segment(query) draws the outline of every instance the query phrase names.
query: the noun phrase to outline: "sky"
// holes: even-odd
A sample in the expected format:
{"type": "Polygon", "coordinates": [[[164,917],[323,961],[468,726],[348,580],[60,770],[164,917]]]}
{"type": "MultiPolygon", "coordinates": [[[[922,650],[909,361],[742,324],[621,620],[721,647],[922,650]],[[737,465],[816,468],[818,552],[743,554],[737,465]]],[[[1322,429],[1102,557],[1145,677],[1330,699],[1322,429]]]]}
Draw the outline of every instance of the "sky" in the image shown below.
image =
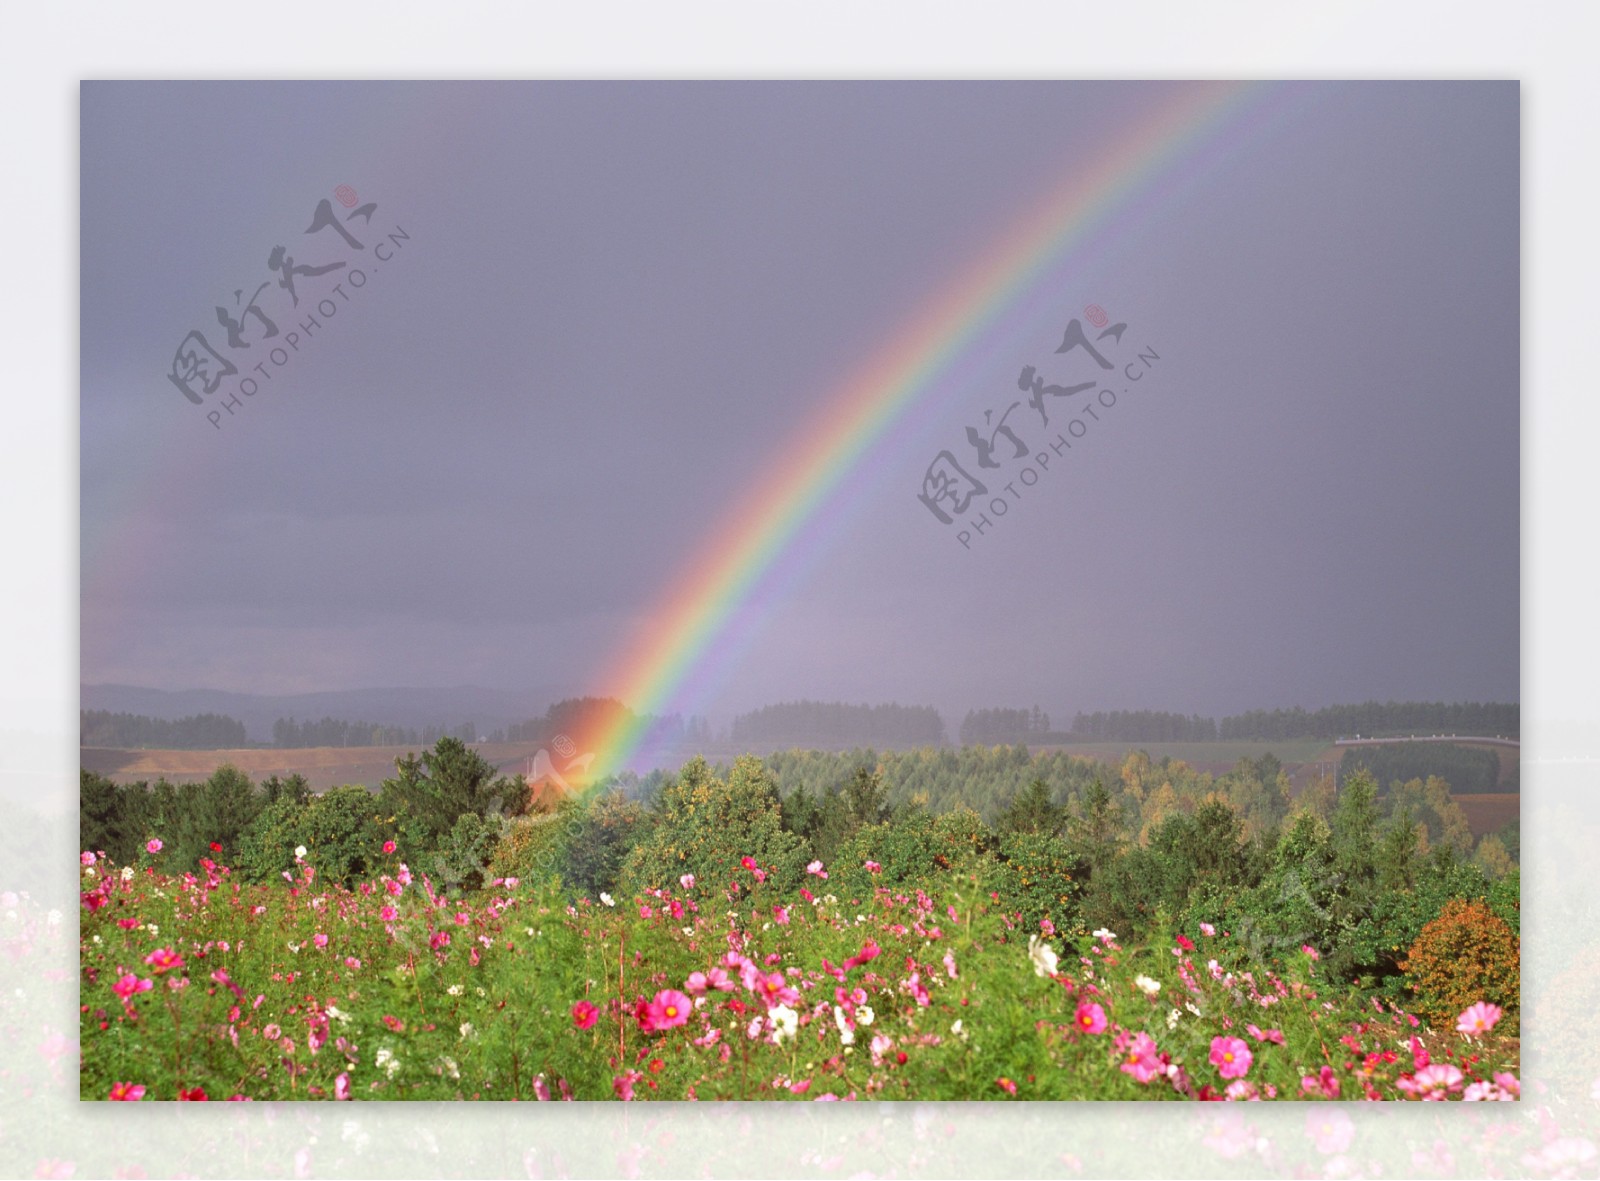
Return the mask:
{"type": "MultiPolygon", "coordinates": [[[[81,680],[278,693],[369,687],[477,685],[568,694],[625,692],[646,639],[671,617],[670,592],[869,364],[1061,186],[1140,142],[1143,127],[1214,98],[1216,87],[1178,83],[86,83],[81,94],[81,680]],[[193,404],[168,375],[187,332],[267,370],[231,413],[223,404],[248,367],[193,404]],[[296,307],[267,260],[280,244],[302,268],[345,259],[340,272],[296,275],[296,307]],[[216,306],[234,309],[249,351],[228,349],[216,306]],[[310,224],[321,201],[362,249],[310,224]],[[264,282],[258,304],[280,335],[237,313],[264,282]],[[284,365],[267,356],[300,333],[284,365]]],[[[1037,271],[905,399],[889,431],[833,465],[839,480],[733,609],[717,612],[680,681],[657,677],[661,707],[715,718],[798,698],[935,705],[955,720],[970,707],[1038,705],[1064,724],[1076,710],[1150,708],[1209,714],[1369,700],[1519,700],[1519,118],[1516,83],[1368,83],[1255,85],[1209,128],[1151,159],[1057,257],[1041,254],[1037,271]],[[942,451],[988,488],[946,526],[917,494],[942,451]],[[1026,365],[1052,383],[1096,378],[1096,389],[1030,406],[1017,378],[1026,365]],[[1095,340],[1104,309],[1112,371],[1057,347],[1073,320],[1095,340]],[[986,470],[966,431],[1006,418],[1027,449],[1019,462],[1002,434],[986,470]],[[1022,471],[1076,417],[1086,430],[1021,488],[1022,471]]]]}

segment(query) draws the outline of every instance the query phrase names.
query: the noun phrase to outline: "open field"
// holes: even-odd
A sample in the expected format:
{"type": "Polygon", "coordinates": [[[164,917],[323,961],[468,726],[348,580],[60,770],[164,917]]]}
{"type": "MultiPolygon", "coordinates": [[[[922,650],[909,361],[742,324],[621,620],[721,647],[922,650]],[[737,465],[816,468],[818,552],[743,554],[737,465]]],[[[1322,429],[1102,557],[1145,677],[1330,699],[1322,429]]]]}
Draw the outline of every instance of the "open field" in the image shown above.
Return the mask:
{"type": "Polygon", "coordinates": [[[1465,815],[1475,838],[1497,831],[1520,817],[1520,793],[1495,793],[1465,794],[1453,797],[1465,815]]]}
{"type": "MultiPolygon", "coordinates": [[[[420,754],[427,747],[412,745],[368,747],[330,747],[285,749],[188,750],[80,748],[80,767],[95,772],[122,783],[163,778],[175,784],[202,782],[223,764],[231,764],[257,782],[272,775],[302,774],[315,792],[346,784],[361,784],[375,788],[394,773],[396,760],[410,754],[420,754]]],[[[486,743],[473,746],[488,762],[507,770],[514,770],[540,749],[541,743],[486,743]]]]}

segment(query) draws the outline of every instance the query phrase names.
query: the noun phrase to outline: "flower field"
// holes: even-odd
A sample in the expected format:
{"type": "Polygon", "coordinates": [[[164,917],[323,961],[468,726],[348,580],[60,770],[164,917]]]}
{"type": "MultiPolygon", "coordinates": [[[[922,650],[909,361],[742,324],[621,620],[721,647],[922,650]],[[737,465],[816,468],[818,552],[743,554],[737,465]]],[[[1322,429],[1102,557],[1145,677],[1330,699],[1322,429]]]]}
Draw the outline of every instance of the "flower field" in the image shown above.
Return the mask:
{"type": "Polygon", "coordinates": [[[390,842],[373,858],[382,868],[350,889],[319,882],[315,854],[301,847],[281,883],[240,885],[216,849],[190,873],[166,864],[156,837],[133,865],[116,866],[94,851],[81,855],[80,1097],[91,1100],[872,1100],[1506,1100],[1519,1096],[1518,1042],[1495,1034],[1499,1009],[1472,1004],[1450,1028],[1431,1028],[1393,1005],[1327,984],[1311,946],[1272,967],[1250,962],[1241,941],[1209,923],[1137,944],[1107,930],[1068,937],[1045,923],[1030,929],[968,874],[941,874],[934,893],[899,887],[839,898],[822,863],[812,862],[798,891],[780,894],[755,858],[714,882],[685,873],[671,889],[571,901],[555,887],[495,878],[484,890],[448,898],[390,842]]]}

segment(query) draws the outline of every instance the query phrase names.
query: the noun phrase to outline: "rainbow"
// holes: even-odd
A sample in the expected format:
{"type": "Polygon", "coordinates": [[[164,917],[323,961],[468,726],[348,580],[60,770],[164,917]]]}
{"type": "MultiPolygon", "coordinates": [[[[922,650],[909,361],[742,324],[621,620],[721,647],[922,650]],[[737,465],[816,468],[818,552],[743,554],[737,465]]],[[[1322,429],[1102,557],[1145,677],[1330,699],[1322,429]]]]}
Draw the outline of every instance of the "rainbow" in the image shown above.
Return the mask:
{"type": "Polygon", "coordinates": [[[1307,92],[1278,84],[1209,82],[1185,85],[1089,167],[1075,161],[1067,177],[903,323],[871,357],[826,397],[808,426],[779,450],[762,477],[710,533],[599,683],[633,711],[582,737],[581,746],[596,753],[595,773],[621,770],[640,758],[649,737],[647,716],[680,712],[693,687],[759,606],[758,595],[802,535],[917,402],[1063,266],[1080,263],[1087,249],[1147,221],[1157,200],[1184,175],[1225,154],[1224,131],[1283,124],[1286,110],[1305,106],[1307,92]]]}

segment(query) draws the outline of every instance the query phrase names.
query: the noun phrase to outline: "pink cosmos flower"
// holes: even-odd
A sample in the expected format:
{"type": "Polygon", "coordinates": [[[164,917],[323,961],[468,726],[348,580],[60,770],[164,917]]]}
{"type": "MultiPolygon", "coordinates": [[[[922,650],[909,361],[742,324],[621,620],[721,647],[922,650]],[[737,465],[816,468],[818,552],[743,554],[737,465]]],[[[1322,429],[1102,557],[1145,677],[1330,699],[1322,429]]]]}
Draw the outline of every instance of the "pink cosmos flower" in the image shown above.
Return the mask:
{"type": "Polygon", "coordinates": [[[1323,1064],[1317,1076],[1304,1076],[1301,1081],[1301,1092],[1307,1095],[1320,1095],[1325,1098],[1332,1099],[1338,1098],[1341,1088],[1340,1082],[1331,1067],[1323,1064]]]}
{"type": "Polygon", "coordinates": [[[571,1011],[574,1024],[578,1030],[587,1030],[594,1026],[599,1017],[599,1011],[595,1005],[586,1000],[579,1000],[573,1006],[571,1011]]]}
{"type": "Polygon", "coordinates": [[[1414,1072],[1412,1077],[1401,1076],[1396,1083],[1397,1087],[1406,1093],[1425,1100],[1444,1101],[1452,1091],[1460,1090],[1463,1078],[1462,1072],[1454,1066],[1444,1063],[1432,1063],[1414,1072]]]}
{"type": "Polygon", "coordinates": [[[81,865],[86,867],[94,864],[96,859],[94,853],[87,851],[80,853],[80,859],[81,865]]]}
{"type": "Polygon", "coordinates": [[[1458,1017],[1457,1031],[1464,1034],[1479,1034],[1489,1032],[1503,1015],[1503,1010],[1495,1005],[1480,1001],[1465,1009],[1458,1017]]]}
{"type": "Polygon", "coordinates": [[[1179,947],[1185,951],[1193,951],[1196,947],[1190,939],[1185,935],[1180,933],[1176,936],[1176,941],[1179,947]]]}
{"type": "Polygon", "coordinates": [[[735,989],[735,982],[722,967],[712,967],[706,974],[705,978],[708,988],[720,991],[730,992],[735,989]]]}
{"type": "Polygon", "coordinates": [[[689,995],[698,997],[704,994],[708,987],[708,978],[704,972],[695,971],[689,975],[685,984],[685,990],[689,995]]]}
{"type": "Polygon", "coordinates": [[[908,991],[919,1006],[928,1007],[931,1003],[931,998],[926,986],[920,981],[920,972],[913,972],[903,986],[908,991]]]}
{"type": "Polygon", "coordinates": [[[313,943],[316,948],[321,949],[326,948],[330,938],[324,933],[318,933],[313,936],[313,943]]]}
{"type": "Polygon", "coordinates": [[[954,979],[958,978],[958,972],[957,965],[952,952],[946,951],[943,957],[943,963],[949,978],[954,979]]]}
{"type": "Polygon", "coordinates": [[[1075,1026],[1082,1032],[1090,1034],[1101,1034],[1107,1027],[1107,1017],[1101,1005],[1091,1002],[1085,1002],[1078,1005],[1075,1017],[1075,1026]]]}
{"type": "Polygon", "coordinates": [[[634,1084],[645,1077],[642,1073],[630,1070],[614,1078],[613,1083],[613,1089],[619,1099],[623,1101],[631,1101],[634,1096],[634,1084]]]}
{"type": "Polygon", "coordinates": [[[1221,1036],[1213,1038],[1209,1057],[1212,1064],[1216,1066],[1221,1076],[1230,1079],[1243,1077],[1249,1070],[1253,1057],[1248,1045],[1241,1039],[1234,1037],[1221,1036]]]}
{"type": "Polygon", "coordinates": [[[881,870],[881,866],[878,862],[871,860],[866,860],[863,867],[869,872],[877,875],[881,870]]]}
{"type": "Polygon", "coordinates": [[[396,842],[392,840],[386,840],[382,846],[382,852],[387,855],[392,854],[397,850],[396,842]]]}
{"type": "Polygon", "coordinates": [[[113,1084],[108,1098],[113,1101],[139,1101],[145,1096],[146,1088],[142,1085],[123,1082],[113,1084]]]}
{"type": "Polygon", "coordinates": [[[154,973],[159,974],[182,967],[184,963],[182,956],[169,948],[159,948],[146,957],[145,961],[151,968],[154,973]]]}
{"type": "Polygon", "coordinates": [[[1199,924],[1199,928],[1202,934],[1207,937],[1213,937],[1215,934],[1215,929],[1213,925],[1208,923],[1203,922],[1199,924]]]}
{"type": "Polygon", "coordinates": [[[788,909],[780,904],[773,907],[774,921],[779,925],[788,925],[790,921],[788,909]]]}
{"type": "Polygon", "coordinates": [[[770,1007],[781,1005],[796,1006],[799,1002],[799,992],[788,983],[782,971],[769,974],[758,976],[755,990],[770,1007]]]}
{"type": "Polygon", "coordinates": [[[398,867],[396,877],[401,886],[405,886],[411,884],[412,880],[412,876],[406,863],[401,863],[398,867]]]}
{"type": "Polygon", "coordinates": [[[641,904],[639,908],[639,914],[641,919],[647,920],[653,917],[653,911],[651,907],[645,904],[641,904]]]}
{"type": "Polygon", "coordinates": [[[680,876],[680,886],[685,890],[692,890],[695,883],[695,875],[691,873],[687,873],[680,876]]]}
{"type": "Polygon", "coordinates": [[[1302,946],[1302,952],[1314,961],[1320,960],[1320,955],[1311,945],[1307,944],[1302,946]]]}
{"type": "Polygon", "coordinates": [[[877,957],[882,952],[874,940],[868,939],[859,953],[845,960],[843,966],[844,970],[848,971],[856,967],[869,962],[877,957]]]}
{"type": "Polygon", "coordinates": [[[1155,1042],[1148,1033],[1139,1032],[1127,1049],[1120,1067],[1121,1071],[1130,1075],[1140,1084],[1147,1084],[1165,1072],[1165,1066],[1160,1060],[1155,1042]]]}
{"type": "Polygon", "coordinates": [[[351,1082],[348,1072],[343,1072],[337,1076],[334,1086],[334,1096],[336,1101],[343,1101],[351,1099],[351,1082]]]}
{"type": "MultiPolygon", "coordinates": [[[[161,851],[163,844],[159,838],[151,838],[147,843],[146,848],[148,853],[153,855],[161,851]]],[[[140,1087],[141,1095],[143,1089],[140,1087]]]]}
{"type": "Polygon", "coordinates": [[[1010,1095],[1015,1095],[1017,1092],[1017,1086],[1015,1082],[1007,1077],[1002,1076],[996,1079],[996,1085],[1010,1095]]]}
{"type": "Polygon", "coordinates": [[[153,981],[146,979],[142,980],[133,973],[127,973],[112,984],[113,992],[121,999],[126,1001],[139,992],[150,991],[153,987],[153,981]]]}
{"type": "Polygon", "coordinates": [[[379,912],[380,919],[385,922],[392,922],[398,920],[398,913],[397,908],[392,905],[385,905],[379,912]]]}
{"type": "Polygon", "coordinates": [[[358,970],[361,966],[361,962],[357,957],[346,957],[344,962],[346,967],[353,970],[358,970]]]}
{"type": "Polygon", "coordinates": [[[451,938],[447,931],[436,931],[429,937],[429,945],[431,950],[437,951],[450,944],[451,938]]]}
{"type": "Polygon", "coordinates": [[[806,872],[811,875],[816,876],[825,881],[829,876],[823,867],[823,863],[819,860],[813,860],[806,868],[806,872]]]}
{"type": "Polygon", "coordinates": [[[1048,918],[1043,918],[1040,922],[1041,932],[1047,938],[1055,937],[1056,929],[1052,921],[1048,918]]]}
{"type": "Polygon", "coordinates": [[[1279,1045],[1285,1045],[1285,1038],[1281,1031],[1276,1029],[1262,1030],[1254,1024],[1248,1024],[1246,1028],[1248,1033],[1258,1041],[1269,1041],[1279,1045]]]}
{"type": "Polygon", "coordinates": [[[688,996],[676,990],[666,989],[657,993],[649,1008],[652,1027],[656,1030],[664,1030],[685,1024],[692,1009],[692,1002],[688,996]]]}

